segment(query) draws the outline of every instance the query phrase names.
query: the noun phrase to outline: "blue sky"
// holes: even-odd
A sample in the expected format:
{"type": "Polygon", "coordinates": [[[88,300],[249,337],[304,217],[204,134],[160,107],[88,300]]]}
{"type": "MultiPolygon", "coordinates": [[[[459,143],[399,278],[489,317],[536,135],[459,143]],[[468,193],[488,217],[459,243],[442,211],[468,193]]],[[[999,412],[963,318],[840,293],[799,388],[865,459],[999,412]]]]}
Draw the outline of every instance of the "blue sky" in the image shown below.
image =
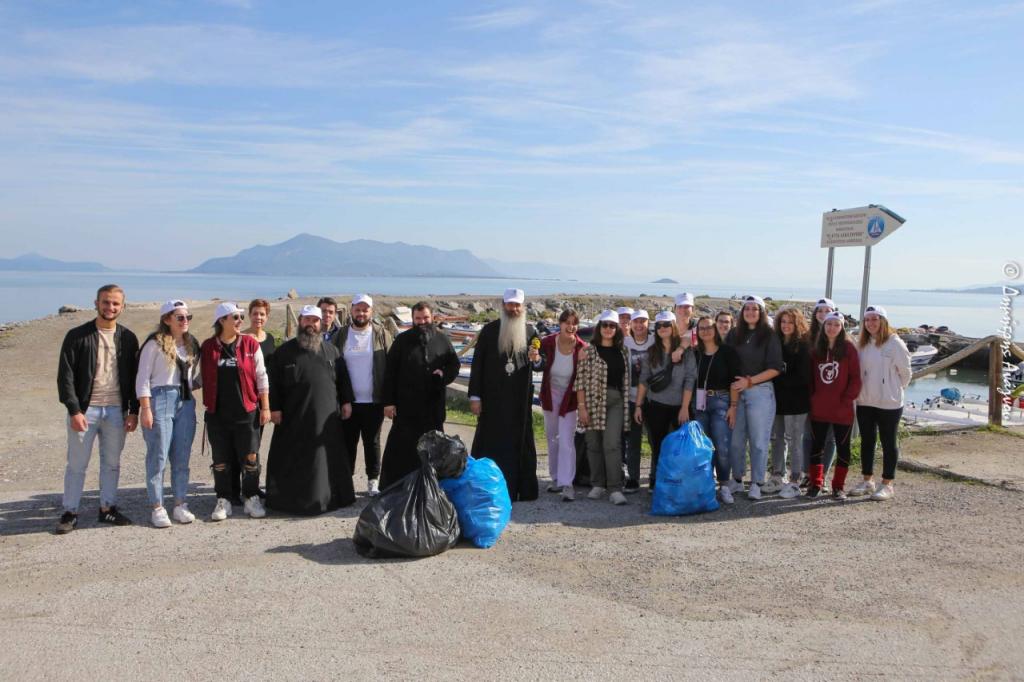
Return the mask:
{"type": "MultiPolygon", "coordinates": [[[[1004,260],[1024,260],[1021,219],[1024,214],[1024,3],[900,1],[745,3],[622,2],[431,3],[275,2],[260,0],[130,3],[37,1],[0,3],[0,256],[35,250],[57,258],[99,260],[111,266],[191,267],[208,257],[309,232],[335,239],[368,238],[472,249],[478,256],[593,266],[596,279],[671,277],[693,283],[813,286],[824,280],[825,252],[818,247],[822,211],[881,202],[908,219],[906,226],[874,250],[872,287],[944,286],[998,281],[1004,260]]],[[[837,285],[859,286],[862,249],[842,249],[838,257],[837,285]]]]}

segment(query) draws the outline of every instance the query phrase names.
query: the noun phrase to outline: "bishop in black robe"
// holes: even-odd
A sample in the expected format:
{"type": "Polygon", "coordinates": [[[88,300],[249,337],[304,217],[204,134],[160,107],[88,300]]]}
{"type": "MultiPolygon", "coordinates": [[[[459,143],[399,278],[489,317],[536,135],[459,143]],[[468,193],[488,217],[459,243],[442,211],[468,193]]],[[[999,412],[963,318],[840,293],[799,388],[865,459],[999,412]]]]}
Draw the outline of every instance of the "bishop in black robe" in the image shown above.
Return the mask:
{"type": "Polygon", "coordinates": [[[432,430],[443,430],[446,414],[446,386],[458,377],[460,361],[449,338],[432,324],[416,325],[396,337],[388,353],[382,391],[382,400],[386,410],[394,406],[394,416],[383,455],[380,485],[382,489],[392,484],[419,467],[420,461],[416,451],[417,440],[425,433],[432,430]]]}
{"type": "Polygon", "coordinates": [[[281,422],[275,425],[267,462],[266,503],[270,509],[302,515],[314,515],[352,504],[355,498],[351,472],[343,439],[340,406],[353,401],[354,397],[345,362],[340,360],[338,351],[332,344],[320,342],[314,350],[307,350],[296,337],[280,346],[272,357],[269,366],[271,415],[280,411],[281,422]]]}
{"type": "Polygon", "coordinates": [[[532,420],[533,388],[533,371],[543,370],[543,359],[535,364],[528,359],[530,349],[539,338],[534,327],[525,323],[523,317],[504,317],[489,323],[479,333],[475,347],[469,387],[470,399],[480,398],[480,410],[472,448],[473,458],[490,458],[496,462],[504,475],[512,501],[534,500],[538,497],[537,459],[532,420]],[[502,322],[509,324],[526,324],[525,347],[511,354],[498,349],[502,322]]]}

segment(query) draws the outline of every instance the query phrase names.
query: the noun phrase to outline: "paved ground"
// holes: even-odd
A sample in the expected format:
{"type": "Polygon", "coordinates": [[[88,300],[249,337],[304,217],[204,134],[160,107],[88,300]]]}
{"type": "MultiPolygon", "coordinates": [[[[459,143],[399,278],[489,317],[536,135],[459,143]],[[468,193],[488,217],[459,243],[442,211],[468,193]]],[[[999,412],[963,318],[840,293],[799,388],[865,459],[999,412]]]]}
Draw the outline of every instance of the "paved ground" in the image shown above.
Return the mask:
{"type": "MultiPolygon", "coordinates": [[[[740,499],[731,509],[696,517],[669,519],[647,517],[643,494],[624,507],[584,500],[564,504],[551,495],[515,506],[512,523],[494,549],[463,547],[420,561],[371,561],[356,556],[350,539],[363,497],[353,507],[317,518],[234,518],[166,529],[97,527],[95,462],[87,482],[82,528],[67,536],[54,536],[63,463],[63,429],[51,384],[56,344],[39,331],[0,345],[0,369],[6,390],[0,398],[0,526],[0,668],[5,679],[335,679],[590,679],[612,675],[661,679],[841,678],[1024,679],[1024,548],[1024,495],[1015,491],[901,472],[894,503],[740,499]],[[43,347],[40,353],[9,353],[29,341],[43,347]]],[[[123,458],[124,510],[139,521],[146,519],[141,436],[134,434],[123,458]]],[[[193,457],[194,509],[204,520],[214,506],[209,473],[196,445],[193,457]]]]}

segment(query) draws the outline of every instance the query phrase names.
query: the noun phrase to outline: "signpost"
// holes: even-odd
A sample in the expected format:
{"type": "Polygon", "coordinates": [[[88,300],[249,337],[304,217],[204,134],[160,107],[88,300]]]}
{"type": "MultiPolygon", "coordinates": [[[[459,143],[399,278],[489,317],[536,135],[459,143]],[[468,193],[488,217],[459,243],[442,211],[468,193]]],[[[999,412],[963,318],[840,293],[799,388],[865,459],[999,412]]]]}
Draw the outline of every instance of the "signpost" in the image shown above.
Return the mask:
{"type": "Polygon", "coordinates": [[[904,224],[905,219],[883,206],[873,204],[864,207],[825,212],[822,217],[821,248],[829,248],[828,255],[827,276],[825,297],[832,298],[834,266],[834,248],[862,246],[866,248],[859,315],[858,319],[862,322],[868,299],[871,262],[871,247],[892,234],[904,224]]]}

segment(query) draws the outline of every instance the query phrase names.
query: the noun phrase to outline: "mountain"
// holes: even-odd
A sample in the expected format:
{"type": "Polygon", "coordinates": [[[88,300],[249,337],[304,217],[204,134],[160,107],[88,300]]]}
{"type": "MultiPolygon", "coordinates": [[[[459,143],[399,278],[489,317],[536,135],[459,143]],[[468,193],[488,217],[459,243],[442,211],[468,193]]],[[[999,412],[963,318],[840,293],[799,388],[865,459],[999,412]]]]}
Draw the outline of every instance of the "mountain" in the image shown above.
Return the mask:
{"type": "Polygon", "coordinates": [[[28,253],[15,258],[5,259],[0,259],[0,270],[29,271],[63,271],[86,272],[97,272],[110,271],[107,267],[95,262],[75,262],[63,261],[46,257],[36,253],[28,253]]]}
{"type": "Polygon", "coordinates": [[[290,275],[406,276],[427,277],[501,277],[502,274],[467,250],[446,251],[427,246],[411,245],[400,242],[388,243],[363,239],[341,242],[307,234],[300,234],[284,242],[272,245],[260,245],[245,249],[233,256],[209,259],[190,271],[200,273],[290,275]]]}

